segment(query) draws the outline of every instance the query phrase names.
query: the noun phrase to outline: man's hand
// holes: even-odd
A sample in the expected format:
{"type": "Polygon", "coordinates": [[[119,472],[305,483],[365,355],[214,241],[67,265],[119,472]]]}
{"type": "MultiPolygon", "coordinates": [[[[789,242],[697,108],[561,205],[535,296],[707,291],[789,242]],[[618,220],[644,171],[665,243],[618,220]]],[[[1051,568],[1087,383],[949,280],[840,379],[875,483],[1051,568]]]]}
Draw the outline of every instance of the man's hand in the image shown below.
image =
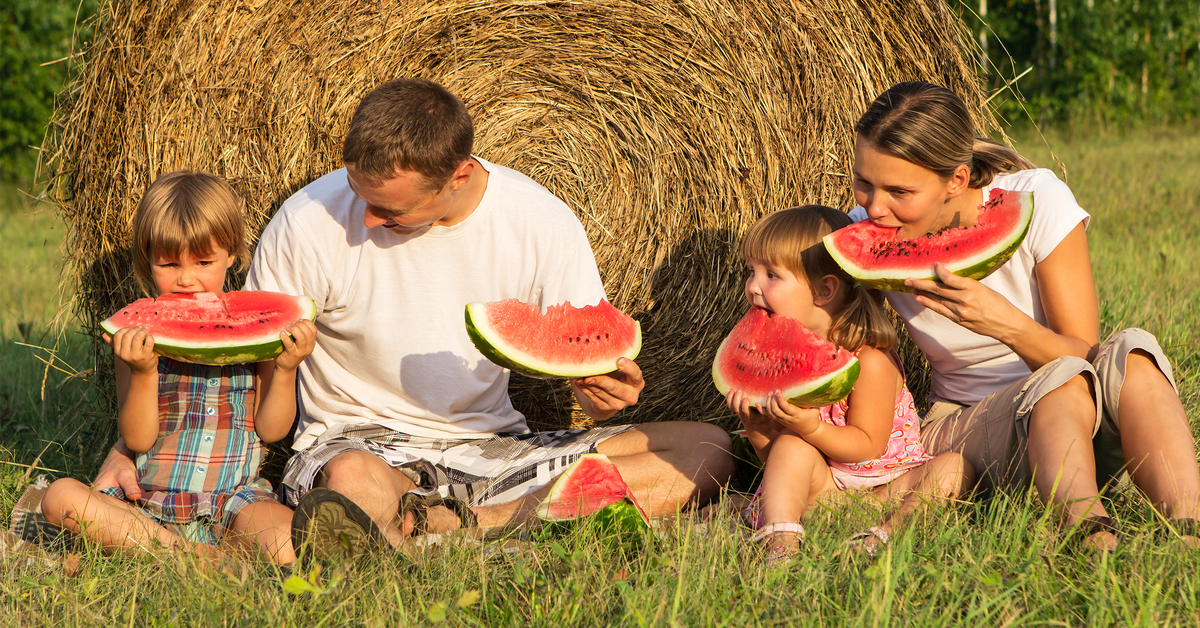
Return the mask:
{"type": "Polygon", "coordinates": [[[640,368],[633,361],[626,358],[620,358],[617,363],[618,369],[608,374],[570,380],[571,388],[584,413],[598,421],[606,420],[625,407],[636,404],[645,384],[640,368]]]}
{"type": "Polygon", "coordinates": [[[142,498],[142,491],[137,483],[136,470],[132,454],[125,446],[123,440],[118,440],[111,449],[91,486],[99,489],[117,487],[121,488],[129,500],[136,500],[142,498]]]}

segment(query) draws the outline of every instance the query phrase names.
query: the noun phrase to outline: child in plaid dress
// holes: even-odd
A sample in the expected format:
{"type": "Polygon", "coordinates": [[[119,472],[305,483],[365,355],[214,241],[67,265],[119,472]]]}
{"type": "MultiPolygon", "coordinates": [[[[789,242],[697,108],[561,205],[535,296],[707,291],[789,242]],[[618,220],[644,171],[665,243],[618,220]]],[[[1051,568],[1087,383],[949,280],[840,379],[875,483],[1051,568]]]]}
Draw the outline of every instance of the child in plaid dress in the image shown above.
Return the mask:
{"type": "MultiPolygon", "coordinates": [[[[290,539],[291,510],[276,501],[269,482],[257,476],[265,453],[263,443],[277,441],[288,433],[296,413],[295,370],[315,348],[316,327],[310,320],[299,320],[281,334],[284,352],[274,360],[252,364],[209,366],[184,363],[154,354],[154,340],[144,328],[123,328],[107,339],[114,351],[119,410],[118,425],[124,445],[137,455],[138,494],[126,494],[119,488],[97,491],[74,479],[60,479],[51,485],[42,503],[43,515],[52,523],[111,549],[149,548],[155,544],[203,555],[220,553],[215,546],[256,550],[273,562],[287,564],[296,560],[290,539]]],[[[249,256],[244,231],[241,201],[222,179],[206,173],[179,171],[162,176],[147,190],[134,218],[134,269],[147,294],[222,292],[228,268],[245,266],[249,256]]]]}

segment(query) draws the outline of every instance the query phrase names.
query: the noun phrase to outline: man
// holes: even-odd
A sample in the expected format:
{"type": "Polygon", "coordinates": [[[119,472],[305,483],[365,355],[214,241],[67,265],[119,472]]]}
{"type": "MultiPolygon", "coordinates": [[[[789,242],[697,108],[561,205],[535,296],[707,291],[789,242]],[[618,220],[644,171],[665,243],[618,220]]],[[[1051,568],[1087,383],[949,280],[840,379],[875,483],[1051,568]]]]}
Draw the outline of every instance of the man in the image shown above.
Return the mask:
{"type": "MultiPolygon", "coordinates": [[[[579,306],[596,303],[606,295],[583,227],[565,204],[524,175],[472,156],[473,124],[462,102],[435,82],[402,78],[384,83],[366,96],[355,111],[343,147],[344,168],[316,180],[287,200],[261,235],[246,288],[308,295],[317,302],[318,348],[300,369],[301,416],[293,448],[298,451],[285,469],[284,494],[297,511],[293,526],[299,538],[331,551],[345,537],[399,546],[414,533],[447,531],[462,526],[501,527],[527,519],[558,473],[581,454],[596,451],[610,456],[644,507],[653,515],[712,498],[733,470],[726,433],[714,426],[686,421],[531,434],[507,395],[508,372],[486,360],[469,341],[462,316],[465,304],[514,298],[545,306],[567,301],[579,306]]],[[[635,403],[645,383],[635,362],[621,359],[611,374],[573,380],[570,385],[583,411],[598,422],[635,403]]]]}

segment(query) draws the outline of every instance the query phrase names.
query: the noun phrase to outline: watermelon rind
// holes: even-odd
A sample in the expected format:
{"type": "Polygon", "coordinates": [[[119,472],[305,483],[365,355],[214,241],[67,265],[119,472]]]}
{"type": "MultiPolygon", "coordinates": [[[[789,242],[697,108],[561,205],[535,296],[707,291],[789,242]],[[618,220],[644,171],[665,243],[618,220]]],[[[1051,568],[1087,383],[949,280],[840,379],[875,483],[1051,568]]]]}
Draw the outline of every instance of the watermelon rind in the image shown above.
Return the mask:
{"type": "MultiPolygon", "coordinates": [[[[1030,228],[1034,206],[1033,192],[1007,192],[1015,196],[1020,206],[1020,227],[985,250],[970,257],[946,263],[947,268],[952,274],[977,280],[985,278],[1009,260],[1022,243],[1030,228]]],[[[913,292],[905,283],[908,279],[937,280],[932,265],[927,272],[881,269],[871,270],[863,268],[840,251],[835,245],[835,232],[824,237],[823,241],[827,250],[840,267],[866,287],[891,292],[913,292]]]]}
{"type": "MultiPolygon", "coordinates": [[[[218,366],[258,362],[275,359],[283,352],[283,344],[276,330],[255,338],[235,343],[218,341],[198,342],[172,338],[160,333],[154,334],[154,350],[156,354],[181,361],[198,364],[218,366]]],[[[293,297],[301,307],[302,319],[315,320],[317,314],[315,303],[310,297],[293,297]]],[[[108,319],[101,323],[102,330],[111,336],[120,329],[108,319]]]]}
{"type": "Polygon", "coordinates": [[[548,362],[508,344],[490,325],[487,313],[488,303],[469,303],[465,309],[465,319],[468,336],[480,352],[489,360],[502,367],[529,377],[541,379],[562,378],[580,378],[606,374],[617,370],[617,361],[621,356],[633,361],[639,353],[642,343],[642,336],[639,322],[634,319],[635,339],[629,349],[620,355],[591,362],[566,364],[548,362]]]}
{"type": "MultiPolygon", "coordinates": [[[[852,391],[860,372],[861,367],[857,358],[853,358],[842,367],[819,378],[809,380],[781,390],[782,395],[793,405],[804,408],[816,408],[830,405],[846,397],[852,391]]],[[[719,346],[712,370],[712,375],[714,383],[722,395],[727,395],[734,386],[720,373],[720,356],[730,337],[726,337],[719,346]]],[[[766,396],[747,395],[746,399],[753,405],[765,405],[767,400],[766,396]]]]}

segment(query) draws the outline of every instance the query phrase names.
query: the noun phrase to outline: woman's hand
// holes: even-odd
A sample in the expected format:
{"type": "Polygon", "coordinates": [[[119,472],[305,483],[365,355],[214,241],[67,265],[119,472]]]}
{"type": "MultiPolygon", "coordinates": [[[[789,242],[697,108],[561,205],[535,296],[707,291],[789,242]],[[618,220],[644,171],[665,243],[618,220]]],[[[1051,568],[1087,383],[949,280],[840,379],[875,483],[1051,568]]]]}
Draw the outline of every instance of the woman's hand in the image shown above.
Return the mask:
{"type": "Polygon", "coordinates": [[[621,357],[617,362],[617,370],[607,374],[570,380],[570,385],[584,413],[593,419],[600,421],[605,420],[626,407],[636,404],[645,385],[641,370],[634,361],[621,357]]]}
{"type": "Polygon", "coordinates": [[[115,356],[128,365],[132,373],[136,375],[157,372],[158,356],[154,352],[154,340],[145,327],[131,327],[117,330],[112,337],[104,334],[103,339],[113,348],[115,356]]]}
{"type": "Polygon", "coordinates": [[[934,268],[937,281],[914,279],[905,280],[905,285],[912,288],[918,303],[969,330],[975,333],[993,338],[1011,346],[1011,341],[1020,332],[1012,323],[1029,318],[1003,296],[976,280],[955,275],[942,264],[936,263],[934,268]]]}
{"type": "Polygon", "coordinates": [[[814,433],[821,425],[819,410],[814,408],[801,408],[792,404],[782,396],[782,392],[777,390],[769,395],[766,404],[763,409],[763,414],[768,417],[778,425],[780,429],[787,429],[806,439],[814,433]]]}
{"type": "Polygon", "coordinates": [[[280,334],[284,349],[282,354],[275,359],[275,368],[289,371],[293,371],[314,351],[317,332],[315,325],[311,320],[301,319],[292,324],[280,334]]]}
{"type": "Polygon", "coordinates": [[[1066,354],[1088,359],[1099,341],[1099,313],[1086,239],[1085,226],[1081,221],[1058,245],[1052,252],[1034,266],[1040,300],[1046,323],[1042,325],[1016,307],[1002,295],[974,280],[953,275],[942,264],[934,265],[938,281],[909,279],[905,284],[913,289],[918,303],[973,332],[993,338],[1011,348],[1032,371],[1066,354]]]}

